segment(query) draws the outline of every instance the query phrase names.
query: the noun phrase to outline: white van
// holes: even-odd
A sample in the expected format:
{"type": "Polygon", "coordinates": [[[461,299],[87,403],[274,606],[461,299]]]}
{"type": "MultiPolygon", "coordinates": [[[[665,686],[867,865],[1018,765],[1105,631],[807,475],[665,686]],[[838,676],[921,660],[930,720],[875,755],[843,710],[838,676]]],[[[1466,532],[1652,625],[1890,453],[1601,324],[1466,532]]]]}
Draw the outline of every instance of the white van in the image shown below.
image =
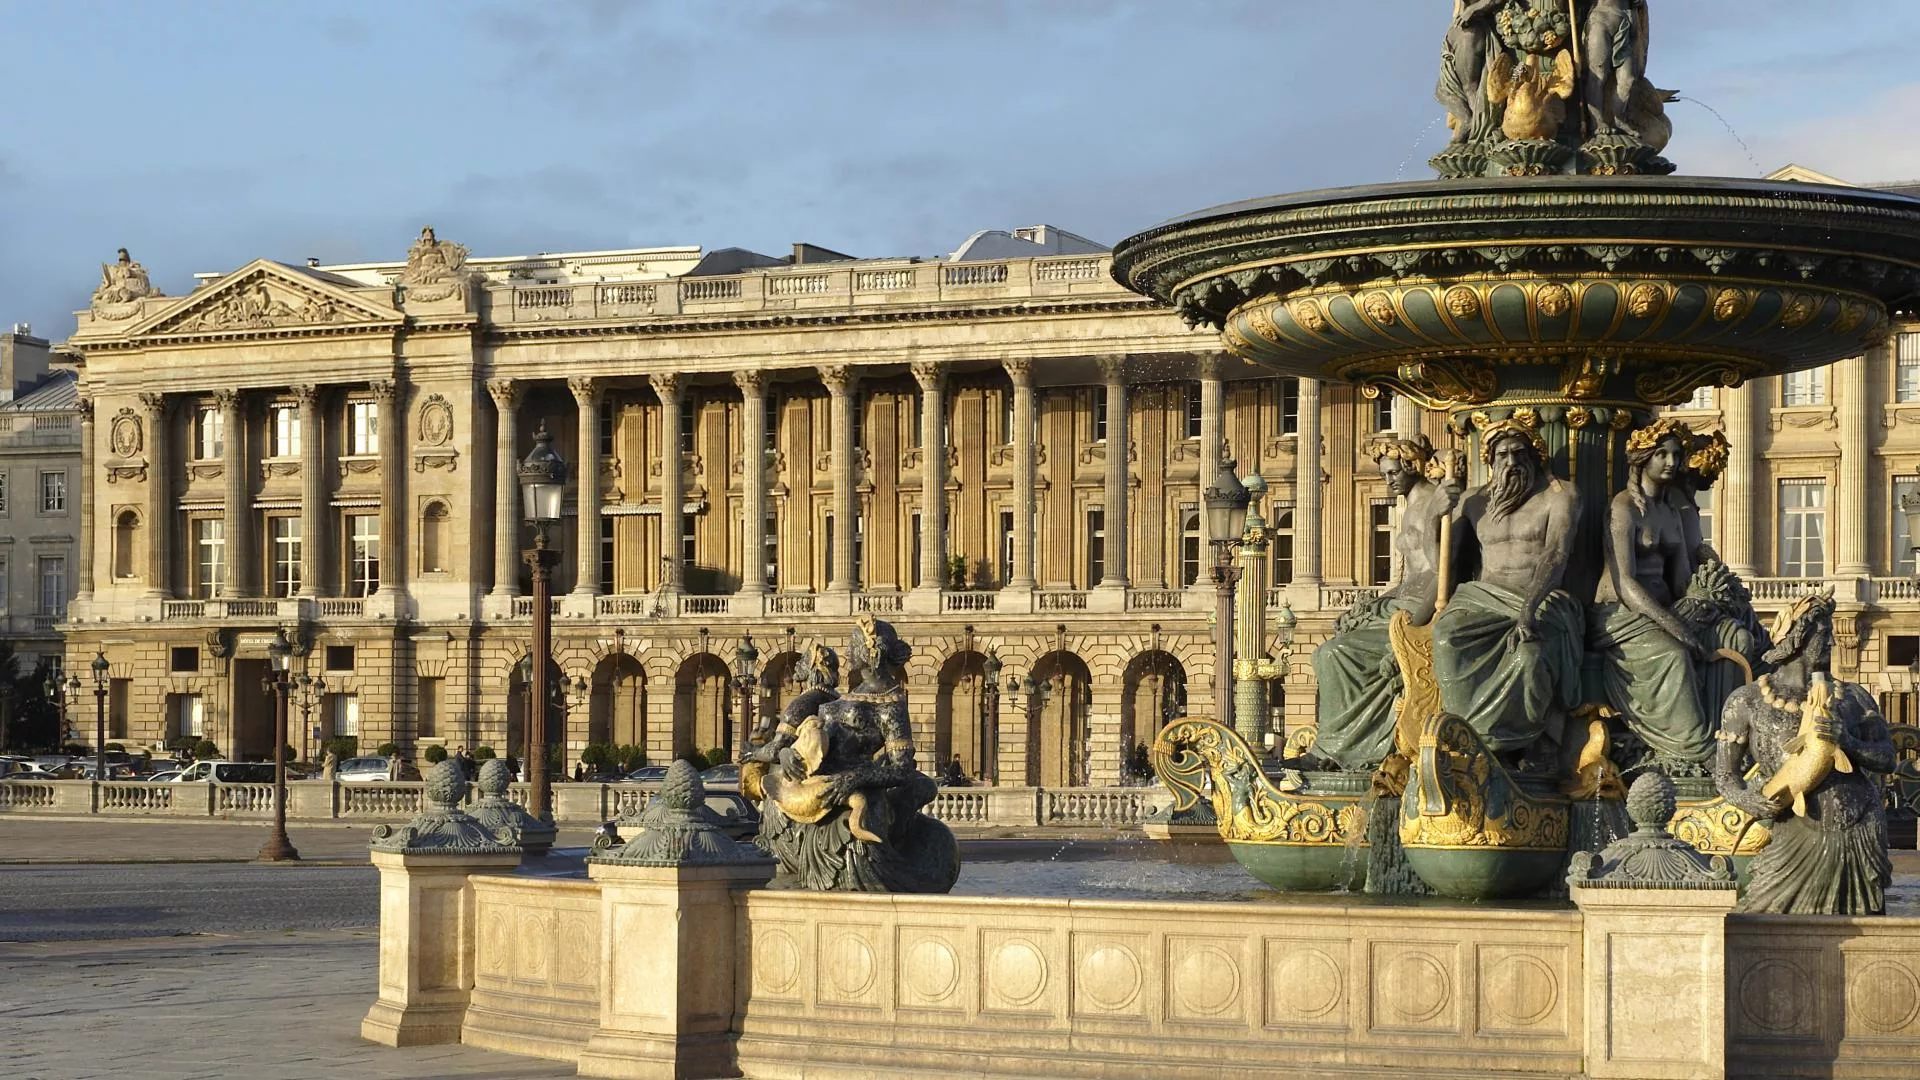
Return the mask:
{"type": "Polygon", "coordinates": [[[275,767],[272,763],[249,763],[208,760],[196,762],[176,776],[173,782],[264,783],[273,783],[275,767]]]}

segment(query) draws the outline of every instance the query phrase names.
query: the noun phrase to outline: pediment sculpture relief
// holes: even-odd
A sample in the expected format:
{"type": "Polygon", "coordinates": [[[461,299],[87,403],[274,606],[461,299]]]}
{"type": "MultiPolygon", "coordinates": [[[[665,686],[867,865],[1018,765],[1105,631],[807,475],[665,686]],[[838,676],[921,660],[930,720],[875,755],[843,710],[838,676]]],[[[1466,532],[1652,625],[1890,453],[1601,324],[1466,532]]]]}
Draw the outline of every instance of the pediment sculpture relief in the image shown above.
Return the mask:
{"type": "Polygon", "coordinates": [[[256,279],[219,295],[171,326],[173,330],[223,330],[264,328],[281,326],[325,324],[339,321],[344,314],[333,301],[323,297],[303,295],[272,287],[264,280],[256,279]]]}
{"type": "Polygon", "coordinates": [[[405,289],[407,299],[425,302],[437,301],[456,295],[469,275],[464,269],[469,253],[464,245],[438,239],[431,226],[423,228],[419,236],[409,248],[406,263],[397,283],[405,289]]]}

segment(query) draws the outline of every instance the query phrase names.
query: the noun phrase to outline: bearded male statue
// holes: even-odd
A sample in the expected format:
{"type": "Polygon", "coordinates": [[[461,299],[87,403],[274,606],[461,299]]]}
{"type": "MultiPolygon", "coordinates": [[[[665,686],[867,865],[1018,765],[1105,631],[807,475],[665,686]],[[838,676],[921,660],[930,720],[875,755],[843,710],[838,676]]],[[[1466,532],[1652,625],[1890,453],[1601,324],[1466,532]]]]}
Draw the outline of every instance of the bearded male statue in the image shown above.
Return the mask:
{"type": "Polygon", "coordinates": [[[1548,471],[1544,440],[1530,428],[1510,419],[1491,424],[1482,434],[1482,458],[1491,471],[1487,482],[1464,497],[1454,531],[1452,564],[1464,578],[1434,622],[1434,670],[1445,711],[1465,719],[1493,751],[1533,772],[1556,769],[1564,718],[1581,703],[1581,647],[1584,627],[1580,606],[1562,586],[1580,513],[1574,491],[1548,471]]]}
{"type": "Polygon", "coordinates": [[[1406,611],[1415,626],[1426,626],[1434,616],[1438,586],[1438,551],[1441,519],[1450,511],[1459,489],[1431,480],[1426,471],[1436,452],[1426,436],[1411,439],[1382,439],[1367,447],[1390,491],[1407,502],[1393,541],[1400,566],[1399,579],[1377,597],[1361,600],[1337,620],[1334,637],[1315,650],[1312,660],[1317,688],[1318,737],[1304,767],[1364,771],[1377,767],[1394,749],[1395,726],[1393,708],[1403,682],[1389,642],[1388,627],[1395,611],[1406,611]]]}

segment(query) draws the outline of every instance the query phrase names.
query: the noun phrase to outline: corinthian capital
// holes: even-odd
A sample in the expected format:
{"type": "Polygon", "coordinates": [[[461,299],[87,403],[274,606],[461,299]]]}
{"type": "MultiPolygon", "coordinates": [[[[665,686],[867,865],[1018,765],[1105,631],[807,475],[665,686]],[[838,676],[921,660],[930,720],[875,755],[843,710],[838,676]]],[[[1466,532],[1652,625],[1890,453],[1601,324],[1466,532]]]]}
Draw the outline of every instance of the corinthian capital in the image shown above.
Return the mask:
{"type": "Polygon", "coordinates": [[[1222,354],[1216,352],[1200,353],[1194,357],[1194,377],[1199,380],[1216,380],[1221,377],[1222,363],[1222,354]]]}
{"type": "Polygon", "coordinates": [[[376,401],[385,406],[391,405],[395,401],[397,394],[397,383],[392,379],[370,380],[369,387],[376,401]]]}
{"type": "Polygon", "coordinates": [[[75,408],[79,415],[82,423],[90,423],[93,417],[94,407],[94,400],[90,395],[82,394],[76,399],[75,408]]]}
{"type": "Polygon", "coordinates": [[[682,386],[682,376],[678,373],[657,373],[649,376],[649,380],[657,396],[664,402],[670,399],[678,399],[682,386]]]}
{"type": "Polygon", "coordinates": [[[139,399],[144,409],[150,414],[157,417],[164,417],[168,407],[167,395],[161,393],[140,393],[139,399]]]}
{"type": "Polygon", "coordinates": [[[1002,366],[1014,385],[1028,387],[1032,386],[1032,360],[1028,358],[1011,358],[1002,361],[1002,366]]]}
{"type": "Polygon", "coordinates": [[[315,384],[307,383],[290,386],[290,391],[298,406],[304,409],[310,409],[318,404],[319,394],[319,387],[315,384]]]}
{"type": "Polygon", "coordinates": [[[1110,384],[1124,382],[1126,377],[1126,356],[1117,354],[1108,354],[1097,357],[1096,361],[1104,381],[1110,384]]]}
{"type": "Polygon", "coordinates": [[[732,377],[744,396],[758,396],[763,392],[765,384],[765,376],[763,371],[756,369],[734,371],[732,377]]]}
{"type": "Polygon", "coordinates": [[[234,389],[221,389],[215,391],[213,395],[216,407],[223,412],[239,412],[242,401],[241,391],[234,389]]]}
{"type": "Polygon", "coordinates": [[[603,391],[603,384],[601,379],[591,376],[574,376],[567,379],[567,384],[577,403],[582,406],[596,406],[603,391]]]}
{"type": "Polygon", "coordinates": [[[486,382],[487,390],[497,408],[505,410],[514,408],[519,402],[522,395],[521,383],[509,378],[498,378],[486,382]]]}
{"type": "Polygon", "coordinates": [[[924,392],[933,392],[942,388],[947,364],[939,361],[917,361],[910,365],[913,377],[924,392]]]}
{"type": "Polygon", "coordinates": [[[819,368],[819,376],[831,395],[836,397],[848,394],[853,388],[858,378],[851,365],[833,365],[819,368]]]}

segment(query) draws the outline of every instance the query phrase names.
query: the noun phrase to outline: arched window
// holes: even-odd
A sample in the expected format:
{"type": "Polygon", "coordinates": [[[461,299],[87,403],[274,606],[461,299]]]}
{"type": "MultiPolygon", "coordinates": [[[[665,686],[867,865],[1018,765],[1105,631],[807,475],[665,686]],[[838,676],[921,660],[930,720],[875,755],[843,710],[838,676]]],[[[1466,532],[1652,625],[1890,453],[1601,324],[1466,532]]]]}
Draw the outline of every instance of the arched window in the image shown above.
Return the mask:
{"type": "Polygon", "coordinates": [[[421,537],[421,572],[426,573],[441,573],[446,571],[448,558],[450,515],[447,503],[435,501],[428,504],[422,514],[421,537]]]}
{"type": "Polygon", "coordinates": [[[126,509],[117,515],[114,522],[112,545],[112,575],[117,580],[130,579],[134,577],[135,556],[134,551],[139,523],[139,516],[134,510],[126,509]]]}

